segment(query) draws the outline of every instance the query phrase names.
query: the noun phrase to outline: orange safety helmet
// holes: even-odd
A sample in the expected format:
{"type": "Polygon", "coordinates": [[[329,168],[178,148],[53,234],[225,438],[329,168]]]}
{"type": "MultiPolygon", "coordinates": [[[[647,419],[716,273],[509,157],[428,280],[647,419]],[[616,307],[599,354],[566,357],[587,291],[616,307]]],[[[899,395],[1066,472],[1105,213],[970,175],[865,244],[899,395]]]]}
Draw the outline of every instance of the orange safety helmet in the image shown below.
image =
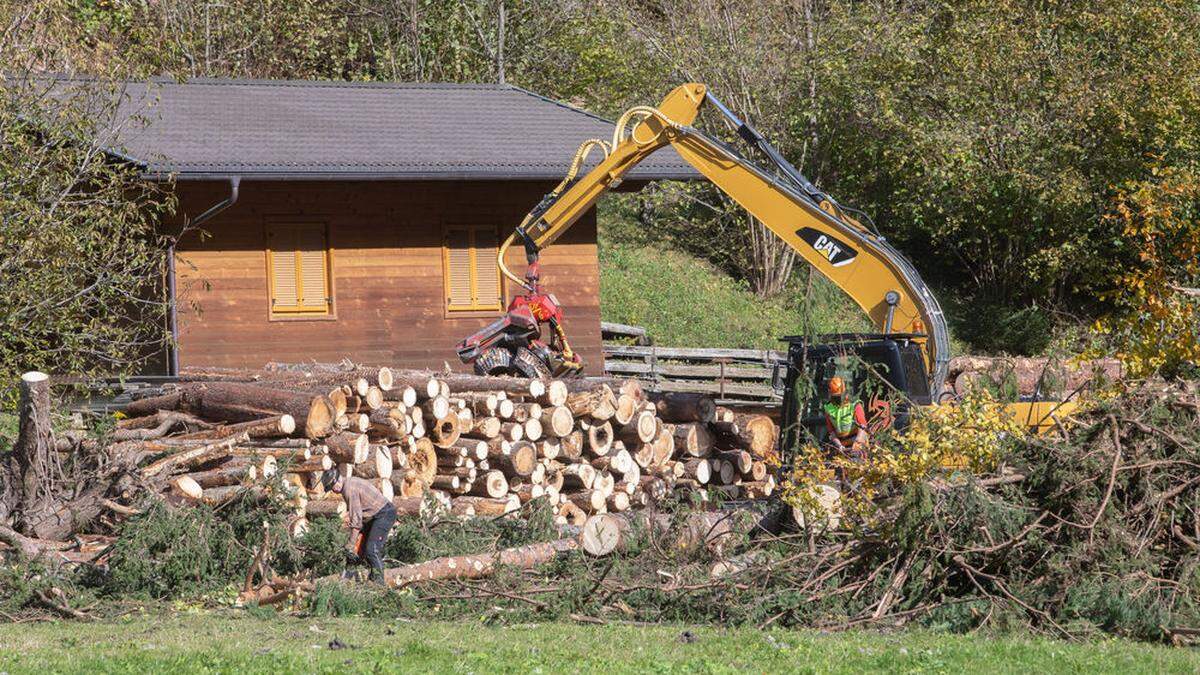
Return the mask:
{"type": "Polygon", "coordinates": [[[839,376],[835,376],[830,379],[828,385],[829,395],[832,397],[840,397],[844,395],[846,390],[844,380],[839,376]]]}

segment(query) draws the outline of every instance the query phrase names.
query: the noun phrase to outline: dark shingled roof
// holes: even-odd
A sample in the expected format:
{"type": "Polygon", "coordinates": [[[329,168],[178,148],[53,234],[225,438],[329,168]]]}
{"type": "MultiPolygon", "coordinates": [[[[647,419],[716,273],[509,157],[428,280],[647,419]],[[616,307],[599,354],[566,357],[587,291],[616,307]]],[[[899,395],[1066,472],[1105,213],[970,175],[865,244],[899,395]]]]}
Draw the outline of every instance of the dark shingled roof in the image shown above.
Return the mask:
{"type": "MultiPolygon", "coordinates": [[[[183,83],[157,78],[149,83],[130,84],[117,117],[144,116],[146,124],[123,124],[119,151],[146,167],[148,174],[175,172],[182,180],[240,175],[245,178],[333,180],[354,179],[561,179],[581,141],[591,138],[611,138],[613,122],[512,86],[477,84],[416,84],[196,79],[183,83]]],[[[671,149],[666,147],[626,176],[630,180],[697,179],[699,175],[671,149]]]]}

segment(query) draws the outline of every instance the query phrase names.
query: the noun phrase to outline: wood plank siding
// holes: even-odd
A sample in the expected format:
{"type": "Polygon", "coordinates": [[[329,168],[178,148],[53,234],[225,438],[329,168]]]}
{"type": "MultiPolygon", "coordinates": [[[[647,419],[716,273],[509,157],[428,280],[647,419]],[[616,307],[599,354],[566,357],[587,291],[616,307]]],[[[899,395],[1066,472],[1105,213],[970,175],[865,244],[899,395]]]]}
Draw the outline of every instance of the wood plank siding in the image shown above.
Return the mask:
{"type": "MultiPolygon", "coordinates": [[[[259,367],[269,361],[335,361],[345,358],[364,363],[463,370],[452,348],[460,339],[498,317],[501,311],[448,312],[443,267],[443,233],[446,227],[496,224],[504,238],[553,184],[538,182],[298,182],[242,181],[239,202],[203,225],[204,234],[188,233],[177,248],[177,278],[181,366],[259,367]],[[323,223],[327,225],[332,304],[329,314],[284,316],[270,312],[266,233],[272,223],[323,223]]],[[[565,306],[567,334],[588,363],[589,374],[601,375],[602,361],[595,215],[592,211],[543,256],[543,280],[565,306]]],[[[181,211],[193,217],[226,196],[225,184],[181,182],[178,187],[181,211]]],[[[524,253],[518,246],[508,255],[514,270],[524,270],[524,253]]],[[[510,284],[505,284],[505,303],[512,295],[510,284]]]]}

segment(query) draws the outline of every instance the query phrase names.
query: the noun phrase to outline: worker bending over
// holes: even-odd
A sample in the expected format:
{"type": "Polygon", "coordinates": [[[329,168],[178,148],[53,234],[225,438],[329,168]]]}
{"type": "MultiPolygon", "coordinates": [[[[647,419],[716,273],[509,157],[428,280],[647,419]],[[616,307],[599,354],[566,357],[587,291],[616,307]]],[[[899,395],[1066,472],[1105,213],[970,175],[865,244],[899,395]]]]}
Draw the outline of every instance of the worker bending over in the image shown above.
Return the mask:
{"type": "Polygon", "coordinates": [[[865,460],[870,441],[864,407],[860,400],[850,398],[847,392],[845,381],[840,376],[834,376],[828,383],[829,399],[824,406],[824,410],[829,442],[835,452],[855,460],[865,460]]]}
{"type": "Polygon", "coordinates": [[[350,533],[346,554],[348,563],[355,564],[364,560],[370,567],[370,580],[384,584],[383,565],[383,552],[388,536],[397,516],[395,508],[382,492],[361,478],[344,478],[333,468],[322,473],[322,483],[325,489],[341,495],[347,507],[350,533]]]}

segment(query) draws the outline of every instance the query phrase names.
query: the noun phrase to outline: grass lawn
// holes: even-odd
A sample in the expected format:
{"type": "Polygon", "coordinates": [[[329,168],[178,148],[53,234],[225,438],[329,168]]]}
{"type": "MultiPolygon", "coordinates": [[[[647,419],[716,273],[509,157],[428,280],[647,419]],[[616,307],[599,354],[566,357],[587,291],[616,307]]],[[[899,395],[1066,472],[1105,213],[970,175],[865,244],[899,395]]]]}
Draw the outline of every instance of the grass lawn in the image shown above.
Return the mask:
{"type": "Polygon", "coordinates": [[[1200,652],[1116,641],[1077,644],[1027,638],[990,638],[915,632],[893,635],[866,632],[834,634],[786,631],[724,630],[667,625],[650,627],[543,624],[506,627],[471,623],[413,623],[361,618],[263,617],[240,611],[131,616],[121,620],[89,623],[0,624],[0,672],[291,672],[742,672],[953,672],[1042,673],[1071,672],[1194,672],[1200,668],[1200,652]],[[329,648],[335,638],[350,646],[341,650],[329,648]]]}

